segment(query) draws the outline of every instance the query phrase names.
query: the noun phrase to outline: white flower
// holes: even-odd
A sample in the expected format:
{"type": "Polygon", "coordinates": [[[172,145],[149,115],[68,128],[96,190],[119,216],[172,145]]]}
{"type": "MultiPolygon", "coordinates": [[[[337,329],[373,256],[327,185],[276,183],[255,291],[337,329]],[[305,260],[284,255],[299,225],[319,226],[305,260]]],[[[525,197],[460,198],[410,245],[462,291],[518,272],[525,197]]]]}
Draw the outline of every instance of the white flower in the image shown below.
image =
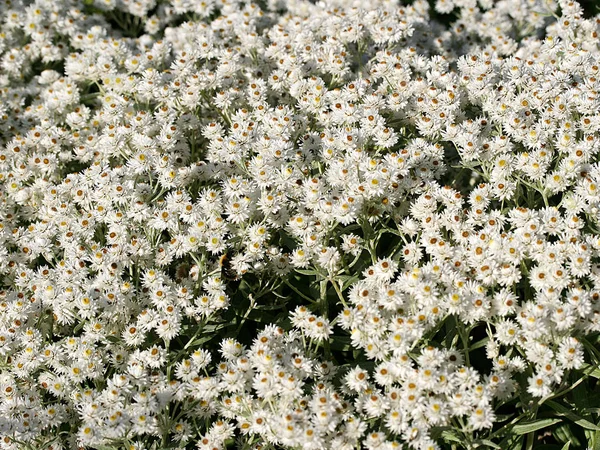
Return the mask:
{"type": "Polygon", "coordinates": [[[528,385],[527,392],[536,397],[546,397],[552,392],[551,387],[551,383],[549,379],[542,374],[532,376],[528,380],[528,385]]]}
{"type": "Polygon", "coordinates": [[[495,416],[490,406],[486,404],[475,406],[475,407],[471,412],[469,418],[469,423],[475,430],[487,428],[491,427],[495,418],[495,416]]]}

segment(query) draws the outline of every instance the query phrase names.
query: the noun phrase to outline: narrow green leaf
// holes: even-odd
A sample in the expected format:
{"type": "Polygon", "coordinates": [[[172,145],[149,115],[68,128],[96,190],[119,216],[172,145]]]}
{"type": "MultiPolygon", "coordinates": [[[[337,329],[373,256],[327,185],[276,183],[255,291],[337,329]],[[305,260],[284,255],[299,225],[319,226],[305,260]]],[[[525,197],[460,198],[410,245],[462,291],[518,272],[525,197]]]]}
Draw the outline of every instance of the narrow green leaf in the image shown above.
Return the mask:
{"type": "MultiPolygon", "coordinates": [[[[436,440],[440,439],[442,432],[443,432],[452,428],[451,427],[445,426],[435,426],[429,429],[429,431],[430,437],[435,440],[436,440]]],[[[349,369],[351,368],[350,366],[349,369]]]]}
{"type": "Polygon", "coordinates": [[[499,445],[503,449],[521,449],[523,445],[523,435],[518,435],[511,433],[502,440],[499,445]]]}
{"type": "Polygon", "coordinates": [[[502,450],[502,447],[501,447],[497,444],[491,441],[486,439],[482,439],[480,442],[491,448],[502,450]]]}
{"type": "Polygon", "coordinates": [[[581,338],[580,342],[581,342],[588,351],[589,354],[596,363],[600,363],[600,351],[597,350],[594,345],[584,338],[581,338]]]}
{"type": "Polygon", "coordinates": [[[482,339],[470,346],[470,350],[473,350],[486,346],[489,340],[489,337],[486,337],[482,339]]]}
{"type": "Polygon", "coordinates": [[[600,450],[600,432],[596,431],[596,432],[592,433],[592,435],[589,439],[588,442],[588,448],[591,450],[600,450]]]}
{"type": "Polygon", "coordinates": [[[318,273],[316,270],[312,269],[301,269],[297,268],[293,270],[296,272],[305,275],[314,276],[312,275],[317,275],[318,273]]]}
{"type": "Polygon", "coordinates": [[[576,414],[571,410],[564,406],[552,400],[547,400],[546,404],[556,411],[560,415],[565,417],[572,421],[583,428],[596,431],[600,431],[600,427],[576,414]]]}
{"type": "Polygon", "coordinates": [[[497,414],[496,417],[495,423],[500,423],[504,421],[509,420],[514,418],[514,414],[497,414]]]}
{"type": "Polygon", "coordinates": [[[588,364],[584,364],[581,369],[584,373],[594,378],[599,379],[600,379],[600,369],[595,367],[595,366],[588,364]]]}
{"type": "Polygon", "coordinates": [[[562,448],[561,450],[568,450],[570,446],[570,442],[567,442],[562,448]]]}
{"type": "Polygon", "coordinates": [[[203,332],[203,334],[208,333],[215,333],[215,332],[228,326],[228,324],[224,323],[218,323],[216,324],[210,324],[205,326],[203,332]]]}
{"type": "Polygon", "coordinates": [[[577,448],[581,446],[581,443],[577,436],[574,434],[570,427],[570,424],[566,423],[562,423],[556,427],[553,431],[553,435],[559,442],[566,443],[572,443],[577,448]]]}
{"type": "Polygon", "coordinates": [[[549,418],[545,419],[541,419],[524,423],[518,424],[513,427],[513,432],[518,435],[522,435],[526,434],[548,427],[557,423],[561,422],[561,419],[555,418],[549,418]]]}
{"type": "Polygon", "coordinates": [[[275,311],[283,308],[286,306],[283,304],[275,304],[273,305],[258,305],[254,307],[255,310],[260,311],[275,311]]]}
{"type": "Polygon", "coordinates": [[[441,436],[444,440],[452,442],[456,442],[461,443],[464,441],[462,440],[452,432],[449,430],[444,430],[441,434],[441,436]]]}
{"type": "Polygon", "coordinates": [[[357,281],[358,281],[359,277],[357,276],[353,276],[351,277],[345,277],[345,279],[342,278],[343,282],[341,289],[342,293],[344,291],[353,284],[357,281]]]}

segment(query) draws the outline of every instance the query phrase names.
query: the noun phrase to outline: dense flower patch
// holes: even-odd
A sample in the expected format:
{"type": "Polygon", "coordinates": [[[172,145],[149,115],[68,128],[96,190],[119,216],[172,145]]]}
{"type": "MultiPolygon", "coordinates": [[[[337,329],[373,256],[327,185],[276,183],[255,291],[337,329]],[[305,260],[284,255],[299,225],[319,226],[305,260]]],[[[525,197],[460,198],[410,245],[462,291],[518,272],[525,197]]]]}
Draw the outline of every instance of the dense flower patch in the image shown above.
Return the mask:
{"type": "Polygon", "coordinates": [[[308,1],[176,0],[4,0],[0,6],[0,436],[1,449],[317,449],[600,448],[600,245],[600,17],[569,0],[308,1]]]}

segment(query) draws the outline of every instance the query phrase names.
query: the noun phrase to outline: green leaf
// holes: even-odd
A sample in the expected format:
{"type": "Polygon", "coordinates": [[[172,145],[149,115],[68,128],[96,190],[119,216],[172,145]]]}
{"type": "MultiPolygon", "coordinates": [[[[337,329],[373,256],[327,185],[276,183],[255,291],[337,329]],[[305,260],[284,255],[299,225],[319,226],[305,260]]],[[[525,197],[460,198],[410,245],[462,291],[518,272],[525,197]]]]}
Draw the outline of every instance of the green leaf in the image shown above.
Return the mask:
{"type": "Polygon", "coordinates": [[[301,269],[297,268],[293,271],[304,275],[314,276],[320,274],[314,269],[301,269]]]}
{"type": "Polygon", "coordinates": [[[595,346],[586,339],[581,337],[580,341],[588,351],[588,352],[591,357],[596,363],[600,363],[600,351],[595,348],[595,346]]]}
{"type": "Polygon", "coordinates": [[[337,277],[342,283],[341,290],[342,292],[357,281],[358,281],[359,277],[358,275],[352,276],[344,275],[346,276],[341,276],[337,277]]]}
{"type": "Polygon", "coordinates": [[[451,431],[449,430],[445,430],[441,432],[441,437],[446,441],[452,442],[463,443],[463,442],[464,441],[457,436],[451,431]]]}
{"type": "Polygon", "coordinates": [[[270,305],[256,305],[253,310],[262,311],[275,311],[283,308],[286,306],[283,304],[274,304],[270,305]]]}
{"type": "Polygon", "coordinates": [[[583,428],[596,431],[600,431],[600,427],[576,414],[571,410],[564,406],[552,400],[547,400],[546,404],[556,411],[560,416],[564,416],[578,425],[583,428]]]}
{"type": "Polygon", "coordinates": [[[495,423],[499,423],[504,421],[509,420],[514,418],[514,414],[497,414],[496,417],[495,423]]]}
{"type": "Polygon", "coordinates": [[[205,326],[203,330],[203,334],[210,333],[215,333],[215,332],[228,326],[228,324],[226,323],[216,323],[214,324],[209,324],[205,326]]]}
{"type": "Polygon", "coordinates": [[[600,379],[600,369],[595,367],[595,366],[588,364],[584,364],[581,369],[584,373],[594,378],[599,379],[600,379]]]}
{"type": "Polygon", "coordinates": [[[590,432],[591,436],[588,439],[588,446],[589,450],[600,450],[600,432],[596,431],[597,432],[590,432]]]}
{"type": "Polygon", "coordinates": [[[521,449],[523,445],[523,436],[521,436],[511,433],[500,442],[499,446],[503,449],[521,449]]]}
{"type": "Polygon", "coordinates": [[[470,346],[470,351],[486,346],[489,340],[489,337],[486,337],[482,339],[470,346]]]}
{"type": "Polygon", "coordinates": [[[497,444],[491,441],[486,439],[482,439],[480,442],[491,448],[502,450],[502,447],[501,447],[497,444]]]}
{"type": "Polygon", "coordinates": [[[568,450],[570,446],[570,442],[567,442],[562,448],[561,450],[568,450]]]}
{"type": "Polygon", "coordinates": [[[195,340],[189,345],[189,348],[191,348],[199,346],[209,341],[215,337],[214,335],[209,335],[202,337],[195,340]]]}
{"type": "Polygon", "coordinates": [[[555,418],[549,418],[545,419],[541,419],[533,421],[518,424],[513,427],[513,432],[518,435],[522,435],[526,434],[548,427],[557,423],[561,422],[561,419],[555,418]]]}
{"type": "Polygon", "coordinates": [[[574,446],[579,447],[581,446],[581,443],[577,436],[574,434],[570,427],[568,423],[562,423],[553,430],[553,434],[555,438],[559,441],[563,443],[573,443],[574,446]]]}

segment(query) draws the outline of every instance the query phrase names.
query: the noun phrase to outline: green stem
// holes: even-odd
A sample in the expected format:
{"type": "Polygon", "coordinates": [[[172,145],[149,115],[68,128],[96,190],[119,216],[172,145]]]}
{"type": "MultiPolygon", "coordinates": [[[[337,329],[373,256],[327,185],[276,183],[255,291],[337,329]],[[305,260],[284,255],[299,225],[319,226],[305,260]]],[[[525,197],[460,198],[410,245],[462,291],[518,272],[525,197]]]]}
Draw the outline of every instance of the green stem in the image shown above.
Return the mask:
{"type": "Polygon", "coordinates": [[[329,280],[333,286],[342,304],[345,308],[348,308],[348,306],[345,301],[341,290],[339,286],[338,285],[336,280],[330,278],[329,280]]]}
{"type": "Polygon", "coordinates": [[[328,313],[327,292],[327,286],[328,280],[329,279],[325,278],[321,280],[320,285],[320,307],[322,315],[326,318],[328,317],[328,313]]]}
{"type": "Polygon", "coordinates": [[[470,367],[469,346],[469,333],[466,329],[463,323],[458,320],[458,317],[457,320],[457,326],[463,347],[464,348],[465,358],[466,365],[470,367]]]}
{"type": "Polygon", "coordinates": [[[304,294],[300,291],[292,284],[286,279],[285,278],[284,283],[289,287],[296,293],[304,299],[310,302],[310,303],[314,303],[315,301],[304,294]]]}

